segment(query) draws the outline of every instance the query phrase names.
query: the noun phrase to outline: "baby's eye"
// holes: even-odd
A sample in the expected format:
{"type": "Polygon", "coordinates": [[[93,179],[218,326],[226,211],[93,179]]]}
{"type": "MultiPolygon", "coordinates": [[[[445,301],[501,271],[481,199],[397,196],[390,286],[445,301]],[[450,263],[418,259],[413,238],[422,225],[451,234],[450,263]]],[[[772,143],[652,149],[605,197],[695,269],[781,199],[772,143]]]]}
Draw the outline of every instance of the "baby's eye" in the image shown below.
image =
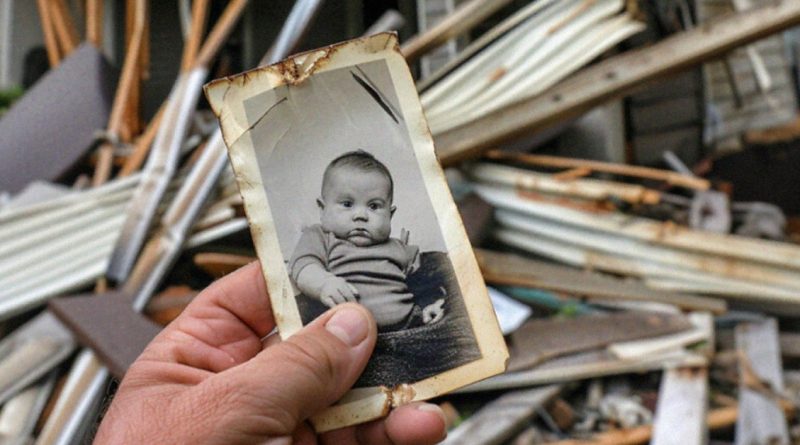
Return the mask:
{"type": "Polygon", "coordinates": [[[343,207],[348,208],[352,207],[353,206],[353,202],[351,201],[342,201],[341,204],[343,207]]]}
{"type": "Polygon", "coordinates": [[[382,205],[378,203],[370,203],[369,205],[369,209],[374,211],[378,210],[382,208],[382,205]]]}

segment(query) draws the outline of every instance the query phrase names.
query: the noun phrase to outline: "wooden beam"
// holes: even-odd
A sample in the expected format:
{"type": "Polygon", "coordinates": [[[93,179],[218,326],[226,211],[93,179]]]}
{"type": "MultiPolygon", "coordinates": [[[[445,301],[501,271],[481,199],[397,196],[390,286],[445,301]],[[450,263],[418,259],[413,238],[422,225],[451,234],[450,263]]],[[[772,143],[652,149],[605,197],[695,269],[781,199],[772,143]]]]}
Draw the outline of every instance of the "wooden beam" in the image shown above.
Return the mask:
{"type": "Polygon", "coordinates": [[[448,40],[469,30],[511,2],[510,0],[473,0],[462,5],[450,15],[426,31],[414,37],[402,45],[401,50],[407,61],[411,63],[426,53],[448,41],[448,40]]]}
{"type": "Polygon", "coordinates": [[[777,322],[771,318],[759,323],[745,323],[737,325],[735,332],[736,347],[739,352],[739,392],[740,414],[736,424],[735,445],[745,445],[761,443],[789,444],[788,426],[780,402],[784,389],[777,322]]]}
{"type": "Polygon", "coordinates": [[[723,300],[651,289],[640,283],[627,280],[616,279],[609,275],[582,271],[567,267],[535,260],[517,255],[477,249],[475,253],[485,280],[490,284],[531,287],[569,294],[582,297],[664,302],[675,305],[684,309],[697,310],[706,310],[716,313],[724,313],[727,306],[723,300]]]}
{"type": "MultiPolygon", "coordinates": [[[[122,71],[116,93],[107,129],[108,134],[112,137],[119,137],[126,120],[126,115],[130,112],[129,103],[132,99],[138,102],[138,97],[134,97],[134,93],[138,93],[140,53],[142,49],[146,17],[147,0],[135,0],[134,16],[132,34],[126,53],[122,71]]],[[[107,181],[110,176],[113,159],[113,146],[112,142],[106,142],[98,149],[98,160],[93,179],[93,185],[97,186],[107,181]]]]}
{"type": "Polygon", "coordinates": [[[582,171],[570,170],[568,175],[555,175],[533,171],[521,168],[491,163],[477,162],[463,169],[470,178],[478,182],[503,185],[509,187],[513,187],[520,192],[542,193],[551,196],[561,196],[603,202],[614,199],[618,199],[633,204],[641,204],[654,205],[659,203],[661,199],[661,192],[640,185],[587,178],[583,179],[576,178],[575,174],[580,175],[582,171]]]}
{"type": "Polygon", "coordinates": [[[540,388],[512,391],[487,404],[449,433],[442,445],[448,445],[468,443],[477,443],[485,445],[499,445],[512,438],[514,434],[523,428],[536,414],[538,410],[542,409],[561,392],[561,385],[553,385],[540,388]]]}
{"type": "Polygon", "coordinates": [[[53,17],[47,0],[37,0],[37,5],[40,16],[40,20],[48,58],[51,68],[56,66],[60,63],[61,57],[61,53],[53,25],[53,17]]]}
{"type": "Polygon", "coordinates": [[[151,120],[144,132],[139,138],[134,145],[133,152],[128,156],[118,174],[119,177],[124,177],[130,175],[136,171],[138,171],[144,162],[152,146],[168,102],[164,101],[156,114],[151,120]]]}
{"type": "Polygon", "coordinates": [[[706,417],[707,413],[708,381],[708,370],[704,368],[672,368],[663,373],[653,425],[653,436],[650,445],[670,445],[674,444],[689,445],[704,445],[708,438],[706,417]]]}
{"type": "Polygon", "coordinates": [[[248,0],[231,0],[226,7],[221,16],[209,34],[201,48],[194,62],[193,67],[209,67],[217,53],[237,23],[248,0]]]}
{"type": "Polygon", "coordinates": [[[181,71],[188,71],[193,66],[204,36],[209,9],[209,0],[195,0],[192,5],[192,19],[188,37],[184,45],[181,64],[181,71]]]}
{"type": "Polygon", "coordinates": [[[502,390],[589,379],[607,376],[644,372],[667,369],[671,367],[690,367],[707,366],[708,360],[703,356],[684,350],[674,350],[648,355],[637,359],[625,360],[618,359],[606,350],[599,350],[579,353],[567,356],[555,358],[531,369],[514,372],[507,372],[467,386],[456,391],[460,393],[502,390]]]}
{"type": "Polygon", "coordinates": [[[496,150],[492,150],[486,153],[486,157],[493,160],[508,161],[521,165],[557,168],[586,168],[592,171],[666,182],[671,185],[697,190],[709,190],[710,182],[704,179],[686,175],[671,171],[645,167],[583,159],[579,159],[496,150]]]}
{"type": "Polygon", "coordinates": [[[50,9],[54,27],[62,50],[65,56],[70,54],[77,46],[79,42],[79,37],[76,29],[69,9],[64,0],[50,0],[50,9]]]}
{"type": "Polygon", "coordinates": [[[616,343],[668,335],[687,330],[693,327],[684,316],[680,315],[629,311],[620,313],[585,315],[580,317],[567,319],[558,318],[529,320],[512,334],[512,354],[508,366],[510,372],[529,368],[556,357],[597,349],[616,343]],[[549,335],[556,331],[559,335],[549,335]]]}
{"type": "Polygon", "coordinates": [[[715,58],[735,48],[796,25],[800,23],[800,1],[784,0],[748,11],[727,16],[666,38],[656,44],[612,57],[578,73],[542,94],[522,100],[435,136],[438,157],[443,165],[448,166],[476,156],[485,151],[523,136],[531,134],[568,119],[576,117],[594,107],[611,99],[623,96],[650,81],[668,76],[690,67],[715,58]]]}
{"type": "Polygon", "coordinates": [[[104,0],[86,0],[86,39],[96,47],[101,48],[103,44],[104,6],[104,0]]]}

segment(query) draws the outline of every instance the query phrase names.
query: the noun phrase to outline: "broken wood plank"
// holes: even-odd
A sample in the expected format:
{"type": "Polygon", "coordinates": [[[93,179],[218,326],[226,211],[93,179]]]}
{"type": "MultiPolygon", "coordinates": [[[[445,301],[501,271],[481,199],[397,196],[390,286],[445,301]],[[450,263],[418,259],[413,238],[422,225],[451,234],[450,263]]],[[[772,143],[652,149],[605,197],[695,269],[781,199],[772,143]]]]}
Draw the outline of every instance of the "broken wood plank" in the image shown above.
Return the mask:
{"type": "Polygon", "coordinates": [[[639,185],[591,179],[569,179],[548,174],[540,173],[520,168],[490,163],[474,163],[464,169],[466,174],[472,179],[481,183],[501,185],[514,188],[519,191],[527,191],[572,197],[573,198],[597,201],[604,201],[612,199],[618,199],[633,204],[646,204],[650,205],[659,204],[661,197],[660,192],[639,185]]]}
{"type": "Polygon", "coordinates": [[[438,157],[444,166],[452,165],[519,137],[538,131],[578,115],[606,101],[629,93],[646,82],[667,76],[725,53],[734,48],[788,28],[800,23],[800,2],[782,1],[748,11],[730,15],[720,19],[668,37],[657,43],[641,49],[627,52],[605,60],[577,74],[539,95],[512,104],[491,112],[480,118],[434,136],[438,157]]]}
{"type": "Polygon", "coordinates": [[[562,387],[558,385],[551,385],[546,387],[510,392],[487,404],[449,433],[442,445],[450,445],[468,443],[473,443],[485,445],[498,445],[504,443],[520,430],[536,415],[537,411],[544,408],[546,404],[561,392],[562,387]]]}
{"type": "Polygon", "coordinates": [[[579,353],[553,359],[531,369],[514,372],[508,372],[465,387],[455,391],[460,393],[473,392],[492,391],[574,381],[621,374],[638,373],[681,366],[695,367],[700,366],[707,366],[708,360],[703,356],[683,350],[652,354],[635,360],[621,360],[604,350],[579,353]]]}
{"type": "Polygon", "coordinates": [[[609,314],[593,314],[567,319],[556,318],[531,320],[524,324],[512,334],[512,353],[508,368],[510,372],[529,368],[556,357],[608,346],[614,343],[673,334],[690,329],[692,325],[684,316],[659,313],[631,312],[622,312],[609,314]]]}
{"type": "Polygon", "coordinates": [[[209,0],[195,0],[192,4],[192,16],[190,29],[188,34],[188,38],[184,46],[181,63],[181,71],[187,71],[191,69],[195,62],[196,57],[201,45],[204,34],[209,11],[209,0]]]}
{"type": "MultiPolygon", "coordinates": [[[[601,257],[605,256],[638,262],[642,265],[643,275],[648,275],[649,268],[655,276],[657,270],[671,270],[678,272],[694,273],[702,278],[706,273],[709,280],[729,279],[755,286],[762,285],[793,292],[800,292],[800,277],[794,270],[745,260],[721,258],[700,252],[693,252],[653,243],[647,243],[616,234],[600,233],[587,227],[577,227],[565,224],[555,224],[550,220],[498,209],[495,214],[496,219],[501,227],[507,228],[529,235],[532,239],[545,239],[587,251],[587,267],[595,267],[590,257],[595,254],[601,257]]],[[[598,265],[597,269],[603,269],[602,265],[598,265]]]]}
{"type": "Polygon", "coordinates": [[[662,380],[653,425],[653,435],[650,445],[704,445],[708,439],[706,416],[707,418],[708,376],[708,370],[704,368],[673,368],[665,371],[662,380]]]}
{"type": "Polygon", "coordinates": [[[740,382],[739,387],[739,395],[740,413],[736,423],[735,440],[736,445],[764,444],[789,445],[788,427],[785,416],[779,402],[784,390],[777,322],[771,318],[759,323],[743,323],[736,326],[735,333],[736,347],[740,354],[739,367],[740,382]]]}
{"type": "Polygon", "coordinates": [[[629,360],[644,357],[656,353],[662,353],[672,350],[678,350],[693,344],[705,341],[709,359],[713,355],[714,339],[714,322],[711,314],[704,312],[695,312],[688,315],[693,326],[692,329],[675,334],[662,336],[652,339],[648,339],[612,344],[607,349],[617,358],[629,360]]]}
{"type": "Polygon", "coordinates": [[[64,0],[49,0],[50,10],[50,15],[52,22],[62,53],[66,57],[75,50],[79,43],[79,37],[67,5],[64,0]]]}
{"type": "Polygon", "coordinates": [[[193,114],[211,61],[227,36],[232,31],[248,0],[231,0],[220,18],[214,26],[195,59],[195,63],[190,70],[181,72],[170,94],[167,107],[164,113],[164,122],[159,127],[154,144],[154,148],[145,167],[144,177],[131,202],[131,207],[137,210],[130,213],[124,224],[117,247],[112,255],[107,273],[108,277],[119,282],[124,282],[134,264],[146,237],[157,208],[163,197],[169,183],[177,168],[181,147],[189,130],[190,118],[193,114]]]}
{"type": "Polygon", "coordinates": [[[0,341],[0,388],[0,403],[4,403],[25,388],[44,376],[69,356],[74,349],[75,343],[68,331],[60,329],[60,323],[51,314],[45,313],[30,320],[0,341]]]}
{"type": "Polygon", "coordinates": [[[493,160],[510,161],[516,164],[557,168],[587,168],[592,171],[597,172],[610,173],[625,176],[662,181],[672,185],[697,190],[707,190],[711,187],[709,181],[698,177],[685,175],[677,172],[645,167],[582,159],[575,159],[571,158],[496,150],[492,150],[486,153],[486,157],[493,160]]]}
{"type": "Polygon", "coordinates": [[[102,48],[103,42],[104,9],[104,0],[86,0],[86,40],[93,44],[96,48],[102,48]]]}
{"type": "Polygon", "coordinates": [[[151,119],[144,132],[139,138],[134,145],[133,151],[125,161],[118,174],[119,177],[124,177],[132,174],[136,171],[140,169],[146,158],[153,144],[166,108],[167,102],[165,101],[160,107],[155,116],[151,119]]]}
{"type": "Polygon", "coordinates": [[[33,443],[34,433],[37,421],[40,417],[53,390],[57,376],[57,372],[51,372],[49,375],[19,393],[4,404],[0,416],[0,439],[4,445],[21,445],[33,443]]]}
{"type": "MultiPolygon", "coordinates": [[[[645,425],[628,429],[613,430],[596,434],[585,440],[575,439],[568,439],[550,443],[547,445],[639,445],[647,443],[653,436],[653,425],[645,425]]],[[[735,423],[738,412],[738,407],[732,406],[711,410],[706,417],[706,423],[709,430],[716,430],[729,427],[735,423]]]]}
{"type": "Polygon", "coordinates": [[[477,56],[422,95],[422,101],[432,133],[439,134],[475,120],[488,113],[525,98],[535,96],[582,67],[621,41],[643,29],[643,25],[624,12],[625,5],[622,0],[587,2],[580,0],[568,0],[546,9],[530,20],[537,25],[528,33],[514,41],[515,32],[504,36],[484,51],[486,59],[477,56]]]}
{"type": "Polygon", "coordinates": [[[401,52],[410,64],[424,54],[444,43],[448,40],[469,30],[480,23],[510,2],[510,0],[472,0],[463,4],[453,13],[422,34],[414,37],[402,45],[401,52]]]}
{"type": "Polygon", "coordinates": [[[632,258],[619,253],[608,253],[575,245],[570,242],[536,235],[528,232],[507,228],[499,228],[492,231],[495,239],[512,247],[550,258],[556,261],[577,267],[601,271],[638,279],[648,287],[665,291],[699,293],[732,299],[746,303],[761,303],[764,310],[777,310],[787,314],[798,313],[798,295],[796,290],[746,280],[714,275],[702,270],[695,270],[663,264],[655,261],[632,258]]]}
{"type": "Polygon", "coordinates": [[[138,101],[138,97],[134,97],[134,92],[138,90],[138,84],[141,80],[140,73],[138,69],[143,45],[147,3],[146,0],[135,0],[135,5],[132,35],[125,53],[125,59],[106,131],[110,140],[103,143],[98,150],[98,159],[93,178],[93,186],[98,186],[106,182],[111,174],[114,146],[113,141],[120,138],[126,121],[130,101],[138,101]]]}
{"type": "Polygon", "coordinates": [[[511,188],[484,186],[475,187],[481,197],[497,208],[507,209],[522,214],[551,221],[558,224],[578,226],[587,230],[632,238],[644,243],[667,246],[689,251],[707,254],[717,257],[727,257],[768,264],[774,267],[800,270],[800,247],[792,244],[696,230],[669,222],[665,222],[615,212],[591,211],[585,207],[564,205],[569,203],[553,202],[531,196],[522,197],[511,188]]]}
{"type": "Polygon", "coordinates": [[[542,0],[527,5],[522,8],[499,24],[483,34],[477,39],[469,44],[469,46],[459,52],[454,59],[450,61],[428,77],[420,80],[417,84],[417,88],[419,92],[423,93],[430,87],[459,67],[474,57],[482,57],[482,55],[476,55],[481,51],[507,33],[512,31],[516,33],[525,34],[527,30],[520,26],[524,23],[532,16],[537,13],[545,7],[550,5],[555,0],[542,0]]]}
{"type": "Polygon", "coordinates": [[[134,360],[141,354],[145,347],[161,330],[161,326],[140,315],[129,316],[130,311],[130,300],[126,295],[115,293],[108,293],[98,298],[96,295],[77,296],[52,300],[48,308],[74,333],[81,344],[94,350],[114,376],[121,379],[134,360]]]}
{"type": "Polygon", "coordinates": [[[53,68],[59,64],[61,60],[61,52],[55,33],[52,14],[47,0],[37,0],[37,6],[40,17],[40,23],[42,30],[50,67],[53,68]]]}
{"type": "Polygon", "coordinates": [[[654,301],[673,304],[684,309],[695,310],[706,310],[716,314],[726,312],[727,305],[723,300],[684,294],[661,291],[649,288],[638,281],[617,279],[609,275],[577,270],[573,268],[535,260],[516,255],[480,249],[476,249],[475,253],[485,280],[491,284],[532,287],[592,298],[599,298],[654,301]]]}

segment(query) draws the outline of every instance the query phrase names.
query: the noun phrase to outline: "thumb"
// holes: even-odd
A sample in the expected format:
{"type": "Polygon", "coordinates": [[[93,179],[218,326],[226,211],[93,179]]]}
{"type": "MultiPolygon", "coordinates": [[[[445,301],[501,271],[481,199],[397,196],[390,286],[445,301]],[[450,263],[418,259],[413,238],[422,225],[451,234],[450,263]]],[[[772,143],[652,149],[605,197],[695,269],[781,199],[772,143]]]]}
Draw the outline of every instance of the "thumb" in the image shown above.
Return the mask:
{"type": "Polygon", "coordinates": [[[340,399],[353,385],[365,367],[374,347],[377,335],[376,325],[369,311],[360,305],[351,303],[336,306],[286,340],[264,350],[244,365],[229,370],[234,374],[226,377],[233,388],[250,402],[244,405],[250,412],[243,412],[243,418],[257,421],[257,425],[242,425],[245,429],[256,428],[250,432],[263,437],[290,436],[300,423],[340,399]]]}

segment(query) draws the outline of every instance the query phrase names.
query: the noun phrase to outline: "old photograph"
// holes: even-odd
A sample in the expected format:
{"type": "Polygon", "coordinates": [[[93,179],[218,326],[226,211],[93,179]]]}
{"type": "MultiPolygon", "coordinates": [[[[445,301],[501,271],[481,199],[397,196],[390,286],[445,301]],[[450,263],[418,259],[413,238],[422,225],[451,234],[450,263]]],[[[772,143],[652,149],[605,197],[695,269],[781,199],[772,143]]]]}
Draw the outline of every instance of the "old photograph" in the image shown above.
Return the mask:
{"type": "MultiPolygon", "coordinates": [[[[480,273],[438,163],[410,74],[392,34],[382,34],[299,55],[276,65],[212,83],[206,93],[221,122],[282,337],[287,337],[335,305],[354,301],[368,308],[378,324],[378,340],[371,360],[355,387],[371,401],[388,397],[389,406],[432,397],[503,371],[507,354],[480,273]]],[[[383,407],[350,397],[340,410],[367,410],[366,416],[379,416],[383,407]]],[[[329,427],[324,420],[314,424],[319,428],[329,427]]]]}

